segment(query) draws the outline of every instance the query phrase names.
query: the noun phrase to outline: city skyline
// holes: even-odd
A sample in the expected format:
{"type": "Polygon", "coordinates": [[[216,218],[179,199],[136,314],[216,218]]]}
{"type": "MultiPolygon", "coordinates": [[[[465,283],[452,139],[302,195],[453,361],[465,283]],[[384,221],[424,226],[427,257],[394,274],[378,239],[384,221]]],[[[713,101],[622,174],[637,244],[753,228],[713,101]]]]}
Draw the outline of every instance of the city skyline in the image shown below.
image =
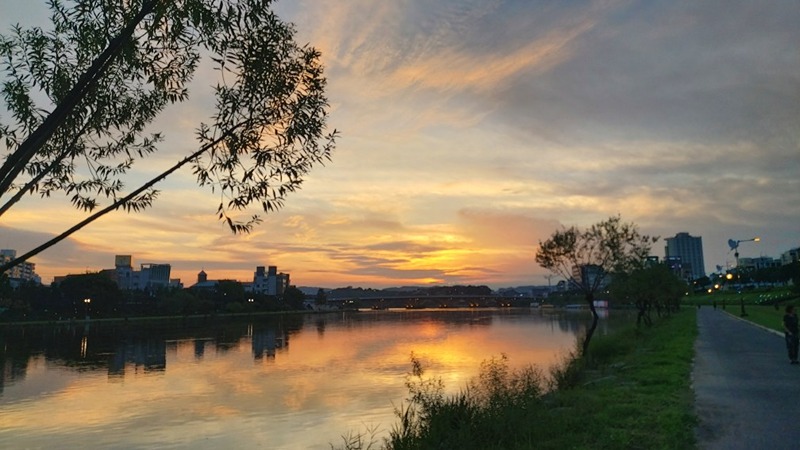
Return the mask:
{"type": "MultiPolygon", "coordinates": [[[[278,15],[297,24],[298,40],[320,48],[327,73],[332,127],[342,131],[332,161],[311,171],[302,188],[288,197],[283,210],[268,214],[251,235],[234,236],[215,218],[216,196],[194,185],[190,170],[180,171],[158,186],[163,192],[153,208],[140,214],[112,213],[32,260],[45,283],[69,271],[106,267],[111,254],[134,254],[137,261],[173,264],[175,278],[192,281],[201,268],[219,278],[248,279],[256,262],[282,267],[297,285],[379,287],[436,284],[487,284],[491,286],[546,284],[546,272],[533,261],[537,244],[562,225],[584,227],[618,214],[646,234],[662,236],[652,253],[663,257],[664,238],[683,232],[702,237],[706,272],[736,264],[727,240],[762,239],[740,245],[740,257],[776,256],[800,245],[800,128],[800,56],[795,48],[800,39],[800,8],[795,1],[771,0],[757,4],[609,1],[566,5],[559,2],[355,2],[309,1],[275,3],[278,15]]],[[[0,248],[15,248],[20,254],[81,218],[62,196],[47,199],[28,197],[0,220],[0,248]]],[[[138,165],[128,183],[129,187],[192,148],[193,130],[207,112],[198,99],[164,113],[155,125],[167,134],[161,153],[138,165]]],[[[0,32],[7,33],[10,23],[43,24],[40,4],[8,0],[0,6],[0,32]]],[[[0,106],[0,123],[9,120],[0,106]]],[[[196,83],[210,82],[200,74],[196,83]]]]}
{"type": "MultiPolygon", "coordinates": [[[[664,257],[650,254],[662,262],[670,265],[670,258],[677,258],[682,263],[684,259],[683,252],[688,252],[689,263],[680,270],[693,271],[693,265],[691,261],[696,258],[703,259],[702,236],[691,236],[685,232],[679,232],[673,237],[663,239],[667,245],[664,249],[664,257]],[[687,239],[698,241],[699,254],[692,254],[698,250],[683,249],[682,251],[675,248],[670,252],[669,247],[669,241],[679,241],[687,239]]],[[[161,277],[161,281],[168,284],[188,288],[208,282],[209,286],[222,280],[240,282],[244,284],[251,284],[264,283],[265,275],[265,268],[269,266],[270,274],[287,278],[284,286],[295,285],[288,283],[289,274],[282,273],[278,274],[276,266],[254,265],[253,280],[224,277],[217,280],[209,280],[207,271],[203,267],[190,279],[177,278],[167,275],[161,277]]],[[[756,268],[769,267],[774,264],[781,265],[786,264],[790,261],[796,261],[800,247],[785,250],[776,256],[744,257],[731,267],[730,263],[727,267],[717,266],[705,274],[694,273],[694,278],[684,276],[689,272],[683,272],[683,277],[688,281],[715,274],[723,274],[738,266],[756,268]]],[[[116,270],[109,268],[100,268],[86,269],[86,273],[104,273],[118,280],[120,267],[127,268],[127,272],[134,271],[139,267],[144,271],[149,270],[154,266],[168,266],[167,273],[171,272],[172,266],[169,261],[151,262],[135,261],[134,255],[114,255],[117,275],[110,275],[116,270]]],[[[300,285],[301,288],[318,288],[333,289],[349,287],[362,288],[369,288],[373,286],[313,285],[300,285]]],[[[509,285],[488,282],[478,283],[473,284],[490,286],[496,289],[519,287],[525,284],[509,285]]],[[[1,262],[3,256],[12,258],[16,256],[16,251],[12,249],[2,249],[1,262]]],[[[53,282],[70,275],[82,275],[78,271],[60,274],[55,276],[53,282]]],[[[41,276],[31,267],[27,267],[27,271],[37,279],[41,276]]],[[[380,288],[390,288],[409,287],[415,285],[387,285],[380,288]]],[[[553,283],[554,274],[545,277],[549,287],[553,283]]],[[[527,285],[540,286],[544,283],[528,283],[527,285]]],[[[422,287],[445,286],[444,284],[436,284],[422,287]]],[[[44,284],[49,284],[49,280],[38,280],[44,284]]],[[[556,277],[557,282],[563,281],[563,277],[556,277]]],[[[131,289],[126,285],[119,285],[124,289],[131,289]]],[[[179,273],[190,273],[185,268],[179,273]]]]}

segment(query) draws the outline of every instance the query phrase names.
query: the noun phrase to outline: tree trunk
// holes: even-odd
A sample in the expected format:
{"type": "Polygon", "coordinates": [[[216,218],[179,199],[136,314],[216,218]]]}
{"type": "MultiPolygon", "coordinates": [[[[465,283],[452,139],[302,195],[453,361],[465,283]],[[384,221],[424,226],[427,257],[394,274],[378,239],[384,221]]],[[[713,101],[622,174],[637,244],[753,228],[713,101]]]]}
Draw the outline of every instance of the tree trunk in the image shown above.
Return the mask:
{"type": "Polygon", "coordinates": [[[133,35],[136,28],[143,19],[155,9],[156,0],[150,0],[142,4],[139,12],[115,38],[110,41],[102,53],[95,59],[90,67],[83,73],[70,91],[65,97],[45,119],[20,145],[6,160],[0,169],[0,196],[6,193],[12,185],[15,179],[24,169],[33,156],[37,153],[80,103],[85,96],[96,84],[98,79],[103,76],[113,60],[119,55],[124,45],[133,35]]]}
{"type": "Polygon", "coordinates": [[[586,355],[588,351],[589,344],[598,324],[599,318],[594,304],[594,300],[593,293],[586,294],[586,299],[593,317],[592,323],[585,336],[582,348],[582,355],[586,355]]]}
{"type": "Polygon", "coordinates": [[[638,309],[637,319],[636,323],[638,328],[640,326],[643,320],[646,321],[646,302],[643,300],[639,299],[636,301],[637,311],[638,309]]]}

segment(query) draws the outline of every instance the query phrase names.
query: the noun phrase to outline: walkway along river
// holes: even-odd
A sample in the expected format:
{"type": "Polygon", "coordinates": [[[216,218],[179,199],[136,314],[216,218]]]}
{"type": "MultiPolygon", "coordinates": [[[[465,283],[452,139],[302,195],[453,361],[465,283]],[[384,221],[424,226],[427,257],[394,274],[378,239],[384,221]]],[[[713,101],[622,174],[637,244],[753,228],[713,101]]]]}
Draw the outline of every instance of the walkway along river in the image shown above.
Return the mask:
{"type": "Polygon", "coordinates": [[[699,449],[800,449],[800,366],[789,364],[783,336],[733,316],[720,309],[702,308],[698,310],[698,333],[693,381],[696,398],[696,410],[700,423],[696,432],[699,449]]]}

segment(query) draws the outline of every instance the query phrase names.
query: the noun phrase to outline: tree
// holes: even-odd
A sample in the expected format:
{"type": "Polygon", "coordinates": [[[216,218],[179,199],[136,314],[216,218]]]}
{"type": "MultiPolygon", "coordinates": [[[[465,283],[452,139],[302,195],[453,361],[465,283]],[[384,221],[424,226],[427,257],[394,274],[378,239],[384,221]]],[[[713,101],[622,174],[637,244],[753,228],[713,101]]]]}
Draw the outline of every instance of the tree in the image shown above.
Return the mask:
{"type": "Polygon", "coordinates": [[[78,275],[69,275],[57,285],[57,289],[72,306],[76,317],[100,314],[112,316],[118,305],[121,294],[115,282],[102,273],[87,273],[78,275]]]}
{"type": "Polygon", "coordinates": [[[633,223],[623,223],[620,216],[613,216],[608,219],[595,224],[584,230],[580,230],[575,226],[558,230],[546,241],[540,242],[535,259],[540,266],[566,279],[571,287],[582,292],[593,316],[592,324],[588,330],[582,346],[582,351],[585,355],[598,322],[598,316],[594,303],[596,292],[607,284],[609,277],[616,273],[628,273],[637,268],[642,267],[649,253],[651,244],[656,242],[659,238],[640,234],[633,223]]]}
{"type": "Polygon", "coordinates": [[[245,299],[245,289],[241,282],[234,280],[220,280],[215,290],[214,297],[214,301],[220,310],[224,308],[230,303],[242,303],[245,299]]]}
{"type": "Polygon", "coordinates": [[[319,288],[316,294],[315,299],[315,304],[318,305],[326,305],[327,303],[327,297],[324,290],[321,288],[319,288]]]}
{"type": "Polygon", "coordinates": [[[289,286],[284,292],[282,297],[283,303],[287,305],[291,309],[296,310],[300,310],[304,309],[304,305],[305,295],[301,290],[294,286],[289,286]]]}
{"type": "Polygon", "coordinates": [[[252,206],[268,212],[282,207],[286,195],[298,188],[313,165],[329,160],[337,131],[325,135],[328,105],[324,92],[326,82],[316,49],[294,43],[294,26],[283,22],[270,10],[271,0],[133,0],[124,2],[89,0],[50,0],[52,29],[14,27],[9,35],[0,35],[0,69],[5,76],[1,92],[13,123],[0,123],[0,141],[4,142],[6,155],[0,170],[0,217],[28,193],[46,197],[60,192],[88,216],[58,236],[0,266],[0,273],[57,243],[102,216],[114,210],[139,211],[150,206],[158,194],[153,185],[190,163],[198,183],[221,195],[216,215],[235,233],[248,232],[261,220],[258,214],[240,219],[252,206]],[[188,84],[199,67],[210,67],[217,72],[218,82],[212,89],[217,103],[208,123],[199,123],[196,132],[198,148],[141,186],[126,192],[124,175],[140,160],[156,152],[164,136],[150,125],[171,104],[189,100],[188,84]],[[202,57],[208,56],[210,63],[201,65],[202,57]]]}
{"type": "Polygon", "coordinates": [[[658,264],[648,267],[635,270],[631,273],[615,276],[610,286],[611,293],[614,298],[630,301],[637,307],[637,326],[644,322],[648,327],[653,323],[649,313],[654,307],[659,317],[663,311],[668,313],[677,310],[681,299],[686,294],[687,284],[682,280],[664,264],[658,264]]]}

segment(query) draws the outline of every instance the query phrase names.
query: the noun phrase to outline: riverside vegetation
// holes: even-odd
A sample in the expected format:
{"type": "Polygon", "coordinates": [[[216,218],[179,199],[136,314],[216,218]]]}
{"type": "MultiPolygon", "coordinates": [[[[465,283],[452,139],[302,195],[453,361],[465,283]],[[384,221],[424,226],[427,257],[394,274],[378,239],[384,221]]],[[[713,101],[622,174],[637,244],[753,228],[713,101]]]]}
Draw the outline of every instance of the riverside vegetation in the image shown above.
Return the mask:
{"type": "Polygon", "coordinates": [[[684,308],[676,313],[660,318],[650,327],[631,326],[609,335],[593,339],[589,352],[581,356],[577,348],[547,374],[535,367],[511,370],[505,356],[493,357],[483,363],[479,376],[457,395],[445,397],[441,380],[427,377],[419,360],[412,355],[412,370],[407,379],[409,398],[396,411],[398,420],[382,443],[377,441],[374,430],[342,436],[342,449],[426,449],[441,448],[476,449],[581,449],[692,448],[695,444],[692,430],[696,424],[690,378],[697,329],[694,309],[684,308]]]}

